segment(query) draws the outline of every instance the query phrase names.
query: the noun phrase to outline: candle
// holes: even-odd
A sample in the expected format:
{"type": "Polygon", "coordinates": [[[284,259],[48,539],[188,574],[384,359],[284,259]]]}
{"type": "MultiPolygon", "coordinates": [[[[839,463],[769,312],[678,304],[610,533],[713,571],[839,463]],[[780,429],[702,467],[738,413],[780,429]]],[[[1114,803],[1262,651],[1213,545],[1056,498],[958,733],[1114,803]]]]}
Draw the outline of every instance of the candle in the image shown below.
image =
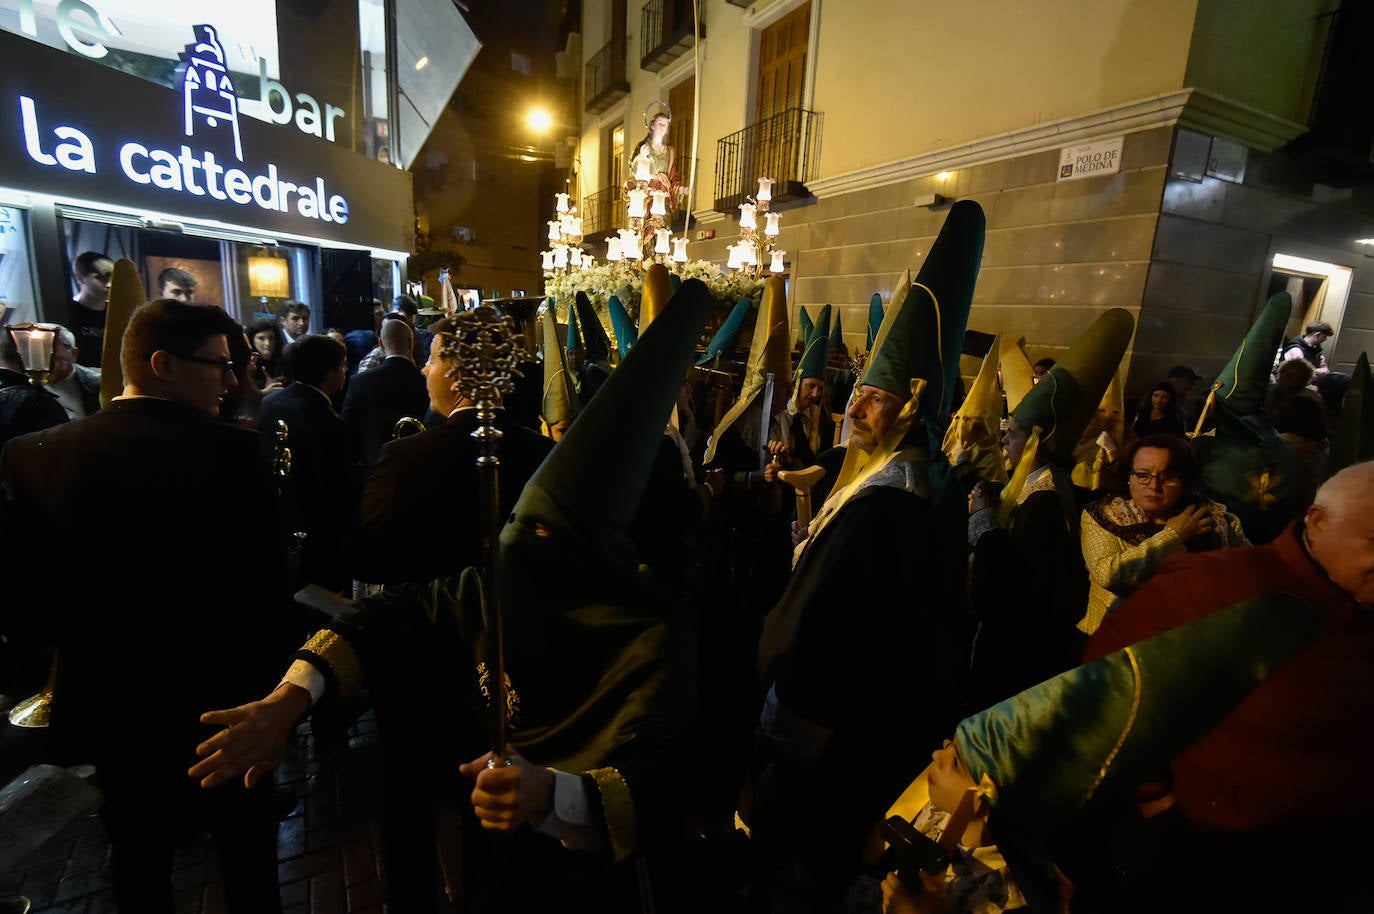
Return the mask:
{"type": "Polygon", "coordinates": [[[770,273],[781,273],[785,271],[783,259],[786,252],[774,249],[771,253],[770,273]]]}
{"type": "Polygon", "coordinates": [[[774,179],[764,177],[759,179],[759,184],[756,198],[759,202],[763,202],[771,200],[771,188],[774,183],[774,179]]]}
{"type": "Polygon", "coordinates": [[[727,245],[728,256],[727,269],[740,269],[742,266],[742,260],[740,254],[740,249],[744,245],[732,245],[727,245]]]}
{"type": "Polygon", "coordinates": [[[662,190],[655,190],[651,192],[652,202],[649,214],[659,216],[666,215],[666,202],[667,192],[662,190]]]}
{"type": "Polygon", "coordinates": [[[755,204],[749,203],[744,203],[739,205],[740,213],[739,226],[741,230],[751,230],[756,228],[756,218],[755,216],[756,208],[755,204]]]}
{"type": "Polygon", "coordinates": [[[748,266],[752,266],[758,263],[755,245],[748,242],[740,242],[740,258],[743,265],[748,266]]]}
{"type": "Polygon", "coordinates": [[[679,263],[683,263],[687,262],[687,251],[686,253],[687,239],[684,237],[680,237],[673,240],[673,261],[679,263]]]}
{"type": "Polygon", "coordinates": [[[660,228],[655,231],[655,245],[654,250],[656,254],[665,254],[670,253],[670,245],[671,231],[666,228],[660,228]]]}
{"type": "Polygon", "coordinates": [[[551,250],[542,251],[542,256],[543,260],[542,265],[543,270],[548,271],[552,270],[554,267],[554,252],[551,250]]]}
{"type": "Polygon", "coordinates": [[[575,247],[570,249],[569,256],[569,262],[572,267],[579,268],[583,266],[583,251],[579,248],[575,247]]]}
{"type": "Polygon", "coordinates": [[[563,247],[559,247],[554,253],[554,265],[556,269],[563,269],[567,267],[568,263],[568,256],[567,249],[563,247]]]}
{"type": "Polygon", "coordinates": [[[44,351],[42,335],[36,331],[30,331],[28,339],[28,369],[45,371],[50,368],[49,360],[44,351]]]}
{"type": "Polygon", "coordinates": [[[607,239],[608,247],[607,260],[611,262],[616,262],[622,259],[620,237],[612,237],[607,239]]]}
{"type": "Polygon", "coordinates": [[[645,215],[645,200],[646,192],[637,188],[629,190],[629,207],[628,214],[630,218],[643,218],[645,215]]]}
{"type": "Polygon", "coordinates": [[[553,242],[558,242],[561,238],[561,230],[558,222],[554,221],[548,221],[548,239],[553,242]]]}
{"type": "Polygon", "coordinates": [[[648,156],[642,155],[635,159],[635,172],[634,177],[637,182],[649,182],[652,178],[652,174],[650,171],[650,162],[648,156]]]}
{"type": "Polygon", "coordinates": [[[781,214],[774,212],[770,212],[766,214],[766,220],[765,235],[771,238],[776,237],[780,231],[780,226],[779,226],[781,214]]]}
{"type": "Polygon", "coordinates": [[[569,211],[569,193],[556,193],[557,205],[556,209],[559,214],[566,213],[569,211]]]}

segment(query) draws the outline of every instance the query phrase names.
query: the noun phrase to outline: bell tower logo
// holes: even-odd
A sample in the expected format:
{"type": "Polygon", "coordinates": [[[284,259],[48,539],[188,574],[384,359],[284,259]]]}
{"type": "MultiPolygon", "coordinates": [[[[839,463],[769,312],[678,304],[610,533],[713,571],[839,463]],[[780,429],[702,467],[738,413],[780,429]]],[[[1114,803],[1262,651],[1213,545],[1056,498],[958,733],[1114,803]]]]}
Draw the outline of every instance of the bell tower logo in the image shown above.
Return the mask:
{"type": "Polygon", "coordinates": [[[225,54],[214,27],[206,23],[194,26],[197,41],[187,44],[179,56],[186,64],[183,85],[185,120],[184,132],[188,138],[194,135],[197,124],[212,130],[228,130],[232,132],[235,155],[239,161],[243,161],[238,115],[238,101],[226,63],[225,54]]]}

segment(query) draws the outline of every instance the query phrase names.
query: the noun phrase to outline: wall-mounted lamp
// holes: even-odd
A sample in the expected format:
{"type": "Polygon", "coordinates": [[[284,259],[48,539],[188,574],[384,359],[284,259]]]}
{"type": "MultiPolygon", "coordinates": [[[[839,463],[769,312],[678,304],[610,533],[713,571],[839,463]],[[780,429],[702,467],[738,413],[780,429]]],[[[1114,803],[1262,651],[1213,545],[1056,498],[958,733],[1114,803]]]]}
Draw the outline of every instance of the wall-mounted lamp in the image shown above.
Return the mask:
{"type": "Polygon", "coordinates": [[[936,207],[945,205],[951,202],[951,198],[941,194],[925,194],[917,197],[914,202],[914,205],[920,207],[936,207]]]}
{"type": "Polygon", "coordinates": [[[271,256],[249,256],[247,260],[249,280],[249,296],[256,298],[270,297],[275,298],[287,298],[290,293],[288,264],[285,259],[271,256]]]}

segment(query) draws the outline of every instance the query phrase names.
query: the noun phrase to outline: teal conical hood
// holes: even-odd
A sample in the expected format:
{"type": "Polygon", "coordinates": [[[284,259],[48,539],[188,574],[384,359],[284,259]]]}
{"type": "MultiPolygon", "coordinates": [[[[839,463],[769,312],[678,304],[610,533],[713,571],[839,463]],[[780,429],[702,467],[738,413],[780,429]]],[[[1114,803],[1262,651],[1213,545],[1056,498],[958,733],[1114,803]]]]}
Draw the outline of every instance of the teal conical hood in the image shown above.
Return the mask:
{"type": "Polygon", "coordinates": [[[575,296],[579,329],[581,334],[585,360],[589,362],[606,362],[610,357],[610,341],[602,325],[588,296],[583,291],[578,291],[575,296]]]}
{"type": "Polygon", "coordinates": [[[871,298],[869,306],[867,329],[866,351],[871,353],[884,317],[884,309],[880,293],[874,293],[871,298]]]}
{"type": "Polygon", "coordinates": [[[815,321],[810,334],[804,345],[797,372],[797,381],[809,378],[818,378],[824,380],[826,376],[826,366],[830,340],[830,328],[832,305],[826,303],[815,321]]]}
{"type": "MultiPolygon", "coordinates": [[[[533,531],[535,521],[584,538],[605,538],[607,542],[624,535],[638,507],[654,460],[711,305],[710,291],[700,280],[687,280],[621,362],[526,485],[513,513],[523,531],[533,531]]],[[[502,535],[502,541],[522,534],[512,531],[513,521],[502,535]]]]}
{"type": "Polygon", "coordinates": [[[740,299],[709,342],[703,355],[695,362],[699,366],[704,365],[719,356],[725,360],[732,358],[743,326],[751,308],[752,300],[746,297],[740,299]]]}
{"type": "Polygon", "coordinates": [[[942,430],[948,419],[959,370],[959,359],[983,249],[985,218],[981,207],[973,200],[955,202],[904,300],[890,305],[871,349],[861,382],[892,393],[905,402],[910,396],[910,379],[922,378],[928,383],[920,408],[927,421],[938,422],[942,430]]]}
{"type": "Polygon", "coordinates": [[[975,783],[986,777],[995,785],[994,815],[1005,814],[1052,837],[1078,815],[1088,802],[1129,803],[1136,787],[1213,728],[1250,695],[1254,688],[1312,638],[1318,626],[1315,611],[1302,598],[1276,593],[1237,603],[1061,674],[962,721],[956,729],[954,744],[975,783]]]}
{"type": "Polygon", "coordinates": [[[1256,416],[1262,414],[1275,357],[1283,341],[1283,333],[1291,315],[1292,301],[1289,293],[1281,292],[1270,298],[1213,386],[1218,400],[1224,401],[1231,414],[1238,416],[1256,416]]]}
{"type": "Polygon", "coordinates": [[[608,303],[608,309],[611,319],[618,355],[622,359],[627,355],[637,338],[638,332],[634,322],[623,306],[618,296],[610,295],[608,303]]]}
{"type": "Polygon", "coordinates": [[[814,325],[813,321],[805,307],[799,307],[798,312],[798,333],[797,340],[804,349],[814,329],[814,325]]]}
{"type": "Polygon", "coordinates": [[[567,327],[565,347],[566,351],[570,352],[584,349],[578,326],[576,305],[570,303],[568,308],[567,327]]]}

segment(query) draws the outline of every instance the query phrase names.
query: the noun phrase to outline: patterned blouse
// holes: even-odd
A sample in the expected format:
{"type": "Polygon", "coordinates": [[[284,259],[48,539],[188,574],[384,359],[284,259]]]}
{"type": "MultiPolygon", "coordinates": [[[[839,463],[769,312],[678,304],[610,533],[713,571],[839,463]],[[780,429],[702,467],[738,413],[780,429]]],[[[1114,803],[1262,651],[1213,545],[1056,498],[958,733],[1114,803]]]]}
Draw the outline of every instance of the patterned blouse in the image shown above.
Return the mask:
{"type": "Polygon", "coordinates": [[[1135,503],[1125,498],[1113,496],[1092,503],[1081,513],[1081,544],[1090,582],[1087,612],[1077,626],[1088,635],[1095,632],[1115,602],[1131,593],[1155,572],[1168,556],[1186,550],[1196,552],[1249,544],[1244,535],[1239,519],[1218,502],[1207,500],[1205,504],[1214,521],[1213,531],[1205,536],[1195,536],[1185,542],[1170,528],[1149,518],[1135,503]]]}

